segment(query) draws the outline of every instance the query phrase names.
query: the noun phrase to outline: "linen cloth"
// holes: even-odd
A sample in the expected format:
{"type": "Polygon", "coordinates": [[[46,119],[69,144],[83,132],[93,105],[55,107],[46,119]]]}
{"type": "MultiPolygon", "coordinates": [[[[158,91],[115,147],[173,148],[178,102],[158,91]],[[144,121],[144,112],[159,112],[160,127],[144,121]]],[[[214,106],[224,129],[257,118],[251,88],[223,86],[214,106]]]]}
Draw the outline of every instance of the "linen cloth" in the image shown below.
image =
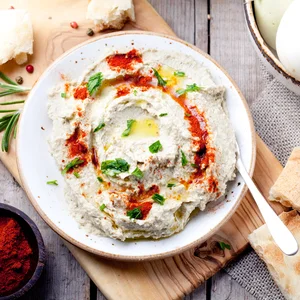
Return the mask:
{"type": "MultiPolygon", "coordinates": [[[[252,104],[250,108],[252,113],[256,130],[258,134],[282,164],[285,164],[293,148],[300,145],[300,97],[287,89],[263,68],[262,68],[264,84],[265,88],[258,97],[252,104]]],[[[249,250],[236,262],[229,266],[224,270],[234,279],[241,284],[244,288],[258,299],[267,300],[283,300],[285,299],[276,285],[273,281],[266,267],[253,250],[249,250]]]]}

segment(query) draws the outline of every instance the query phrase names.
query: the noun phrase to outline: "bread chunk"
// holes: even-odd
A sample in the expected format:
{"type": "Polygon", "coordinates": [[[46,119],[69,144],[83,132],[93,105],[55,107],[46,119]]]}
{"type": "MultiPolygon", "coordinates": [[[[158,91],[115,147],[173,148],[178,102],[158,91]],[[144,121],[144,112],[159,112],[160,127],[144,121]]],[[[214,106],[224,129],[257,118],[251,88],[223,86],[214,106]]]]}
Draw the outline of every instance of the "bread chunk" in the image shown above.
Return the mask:
{"type": "Polygon", "coordinates": [[[33,31],[31,22],[29,14],[26,10],[18,9],[9,9],[5,10],[0,10],[0,34],[1,38],[0,49],[0,65],[1,65],[14,58],[18,64],[22,64],[27,62],[27,54],[33,54],[33,31]]]}
{"type": "Polygon", "coordinates": [[[285,167],[277,180],[273,186],[270,191],[269,199],[272,201],[276,201],[287,207],[291,207],[299,211],[300,211],[300,147],[296,147],[289,158],[287,163],[285,167]]]}
{"type": "Polygon", "coordinates": [[[96,27],[96,31],[102,31],[108,29],[122,29],[127,21],[135,21],[135,17],[133,1],[131,0],[91,0],[88,5],[87,12],[87,16],[86,14],[87,19],[93,20],[96,27]]]}
{"type": "MultiPolygon", "coordinates": [[[[300,294],[299,284],[300,280],[300,250],[295,256],[288,256],[283,253],[275,243],[266,225],[264,225],[259,228],[249,235],[249,240],[251,245],[256,252],[265,263],[272,277],[280,289],[282,293],[287,300],[300,300],[300,294]]],[[[289,212],[283,212],[280,216],[281,219],[290,230],[300,245],[300,217],[297,211],[293,210],[289,212]]]]}

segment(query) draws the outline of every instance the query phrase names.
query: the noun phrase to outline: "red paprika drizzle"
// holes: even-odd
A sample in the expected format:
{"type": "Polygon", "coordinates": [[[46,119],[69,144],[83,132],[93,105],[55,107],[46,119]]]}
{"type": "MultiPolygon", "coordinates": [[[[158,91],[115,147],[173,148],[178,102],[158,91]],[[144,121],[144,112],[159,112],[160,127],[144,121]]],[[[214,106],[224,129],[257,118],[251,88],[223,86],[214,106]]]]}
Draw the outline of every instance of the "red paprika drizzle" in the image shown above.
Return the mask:
{"type": "Polygon", "coordinates": [[[122,86],[117,87],[117,93],[116,97],[126,96],[126,95],[130,93],[130,88],[126,86],[122,85],[122,86]]]}
{"type": "Polygon", "coordinates": [[[144,200],[149,198],[156,193],[159,193],[160,190],[158,185],[152,185],[147,191],[142,183],[138,187],[138,192],[136,193],[131,194],[129,200],[127,204],[127,210],[131,210],[137,207],[140,208],[142,215],[142,220],[146,219],[152,207],[153,202],[141,202],[144,200]]]}
{"type": "MultiPolygon", "coordinates": [[[[83,163],[76,167],[77,168],[81,168],[87,165],[87,164],[89,160],[89,154],[88,147],[82,140],[86,135],[86,133],[80,129],[79,125],[78,127],[76,127],[72,135],[67,139],[66,140],[65,146],[68,147],[69,157],[73,158],[77,157],[84,161],[83,163]]],[[[74,170],[74,168],[70,168],[67,173],[72,173],[74,170]]]]}
{"type": "Polygon", "coordinates": [[[75,99],[85,100],[88,96],[88,92],[86,87],[84,86],[80,86],[74,89],[74,93],[73,95],[75,99]]]}
{"type": "Polygon", "coordinates": [[[134,64],[143,62],[142,59],[141,55],[135,48],[127,53],[123,54],[114,54],[107,57],[106,60],[109,66],[112,70],[120,71],[121,70],[133,70],[133,68],[134,64]]]}
{"type": "Polygon", "coordinates": [[[79,129],[81,128],[77,127],[76,126],[74,133],[66,140],[66,144],[65,144],[68,148],[70,158],[71,157],[83,156],[88,152],[88,148],[87,146],[81,139],[85,137],[86,135],[86,133],[79,129]]]}

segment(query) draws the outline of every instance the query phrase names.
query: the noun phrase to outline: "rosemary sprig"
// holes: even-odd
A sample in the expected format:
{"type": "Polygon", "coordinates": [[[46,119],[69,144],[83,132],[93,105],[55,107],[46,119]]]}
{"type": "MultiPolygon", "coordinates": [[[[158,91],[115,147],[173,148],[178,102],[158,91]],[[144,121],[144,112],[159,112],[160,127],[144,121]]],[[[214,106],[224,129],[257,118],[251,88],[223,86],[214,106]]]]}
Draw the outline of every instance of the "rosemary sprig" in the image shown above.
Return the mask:
{"type": "Polygon", "coordinates": [[[6,96],[9,95],[16,93],[21,93],[26,92],[30,90],[31,89],[27,87],[23,87],[18,85],[10,84],[0,83],[0,89],[1,89],[4,91],[0,92],[0,97],[6,96]]]}
{"type": "Polygon", "coordinates": [[[4,74],[5,73],[0,72],[0,78],[4,81],[9,84],[16,85],[18,84],[12,80],[4,74]]]}
{"type": "Polygon", "coordinates": [[[4,133],[2,140],[2,147],[1,147],[3,152],[8,152],[9,148],[9,145],[13,131],[14,133],[13,135],[15,135],[15,130],[20,114],[20,111],[17,111],[8,118],[9,117],[5,116],[7,118],[3,120],[1,117],[0,121],[0,125],[1,131],[5,130],[4,133]]]}
{"type": "MultiPolygon", "coordinates": [[[[7,114],[0,118],[0,132],[4,131],[1,147],[2,151],[8,152],[10,142],[13,135],[15,139],[17,131],[17,124],[20,114],[20,109],[1,109],[0,114],[7,113],[7,114]]],[[[4,82],[0,82],[0,97],[1,97],[17,93],[21,93],[25,92],[30,91],[30,87],[24,87],[19,85],[7,76],[4,73],[0,72],[0,77],[4,82]]],[[[19,104],[23,104],[26,100],[18,100],[16,101],[12,101],[8,102],[0,103],[0,106],[12,105],[19,104]]]]}
{"type": "Polygon", "coordinates": [[[2,103],[0,103],[0,105],[7,105],[18,104],[23,103],[26,101],[24,100],[20,100],[18,101],[14,101],[2,103]]]}

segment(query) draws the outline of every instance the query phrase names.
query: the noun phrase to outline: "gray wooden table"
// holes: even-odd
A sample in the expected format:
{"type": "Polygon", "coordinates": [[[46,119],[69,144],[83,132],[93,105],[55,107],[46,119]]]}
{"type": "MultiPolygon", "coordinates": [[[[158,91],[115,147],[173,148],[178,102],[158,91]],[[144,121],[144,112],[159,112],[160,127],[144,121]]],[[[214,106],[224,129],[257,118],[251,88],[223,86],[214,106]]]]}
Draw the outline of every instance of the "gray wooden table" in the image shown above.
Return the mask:
{"type": "MultiPolygon", "coordinates": [[[[261,90],[261,74],[258,60],[255,54],[246,31],[243,12],[243,4],[241,0],[148,0],[163,17],[179,37],[197,46],[212,56],[225,68],[237,83],[249,103],[253,101],[261,90]]],[[[88,277],[84,271],[63,244],[60,238],[48,227],[34,210],[22,189],[0,162],[0,202],[8,203],[19,208],[29,215],[37,224],[41,231],[44,238],[48,254],[47,264],[41,279],[35,288],[23,299],[68,300],[95,300],[105,299],[88,277]]],[[[254,300],[255,298],[245,291],[242,287],[222,270],[190,295],[186,296],[186,299],[205,299],[220,300],[229,299],[236,300],[249,299],[254,300]]]]}

